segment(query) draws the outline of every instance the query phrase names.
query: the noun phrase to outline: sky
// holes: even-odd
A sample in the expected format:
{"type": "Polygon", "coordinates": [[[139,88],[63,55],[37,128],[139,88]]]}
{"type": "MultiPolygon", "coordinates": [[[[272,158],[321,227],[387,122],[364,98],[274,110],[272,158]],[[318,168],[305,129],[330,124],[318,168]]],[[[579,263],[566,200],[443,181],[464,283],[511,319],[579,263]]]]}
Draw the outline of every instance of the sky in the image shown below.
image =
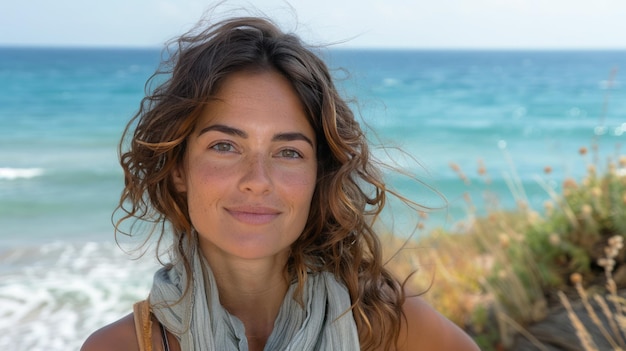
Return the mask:
{"type": "MultiPolygon", "coordinates": [[[[277,22],[286,30],[293,31],[312,44],[334,44],[338,47],[368,48],[465,49],[626,49],[626,0],[345,0],[257,0],[246,3],[241,1],[228,1],[217,8],[217,13],[227,13],[242,4],[248,8],[251,4],[277,22]]],[[[188,30],[214,2],[196,0],[0,0],[0,46],[161,47],[164,42],[188,30]]]]}

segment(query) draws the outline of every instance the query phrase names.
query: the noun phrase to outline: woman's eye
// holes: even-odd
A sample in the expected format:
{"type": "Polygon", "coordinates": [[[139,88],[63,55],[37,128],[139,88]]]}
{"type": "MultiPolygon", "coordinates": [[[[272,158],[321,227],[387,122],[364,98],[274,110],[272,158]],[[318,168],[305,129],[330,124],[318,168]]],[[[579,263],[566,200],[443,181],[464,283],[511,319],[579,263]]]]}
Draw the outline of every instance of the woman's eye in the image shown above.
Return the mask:
{"type": "Polygon", "coordinates": [[[219,152],[229,152],[234,151],[234,147],[232,144],[224,142],[220,142],[213,145],[211,148],[212,149],[219,152]]]}
{"type": "Polygon", "coordinates": [[[302,155],[298,152],[292,149],[286,149],[280,151],[280,155],[281,157],[290,158],[302,158],[302,155]]]}

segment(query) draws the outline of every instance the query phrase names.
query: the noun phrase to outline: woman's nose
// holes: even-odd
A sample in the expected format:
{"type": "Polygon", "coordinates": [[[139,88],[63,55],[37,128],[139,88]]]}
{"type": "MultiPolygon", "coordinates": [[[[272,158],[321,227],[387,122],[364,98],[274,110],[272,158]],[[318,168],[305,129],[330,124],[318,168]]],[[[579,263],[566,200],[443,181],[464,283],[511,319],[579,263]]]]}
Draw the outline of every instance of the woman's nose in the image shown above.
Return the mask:
{"type": "Polygon", "coordinates": [[[269,160],[265,157],[261,155],[252,156],[244,163],[242,172],[243,174],[240,183],[240,190],[246,192],[251,192],[255,194],[265,194],[270,192],[272,188],[272,181],[270,173],[270,167],[269,160]]]}

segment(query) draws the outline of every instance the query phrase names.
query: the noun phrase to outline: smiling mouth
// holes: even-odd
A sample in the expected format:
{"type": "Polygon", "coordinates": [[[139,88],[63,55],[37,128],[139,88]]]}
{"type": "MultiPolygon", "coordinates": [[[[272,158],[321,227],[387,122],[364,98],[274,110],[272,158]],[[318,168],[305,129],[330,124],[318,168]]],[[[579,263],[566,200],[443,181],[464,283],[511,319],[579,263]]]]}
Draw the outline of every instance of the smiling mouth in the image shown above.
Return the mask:
{"type": "Polygon", "coordinates": [[[253,209],[226,209],[227,212],[233,217],[240,222],[247,224],[256,225],[266,224],[270,222],[276,218],[281,212],[271,209],[263,208],[255,208],[253,209]]]}

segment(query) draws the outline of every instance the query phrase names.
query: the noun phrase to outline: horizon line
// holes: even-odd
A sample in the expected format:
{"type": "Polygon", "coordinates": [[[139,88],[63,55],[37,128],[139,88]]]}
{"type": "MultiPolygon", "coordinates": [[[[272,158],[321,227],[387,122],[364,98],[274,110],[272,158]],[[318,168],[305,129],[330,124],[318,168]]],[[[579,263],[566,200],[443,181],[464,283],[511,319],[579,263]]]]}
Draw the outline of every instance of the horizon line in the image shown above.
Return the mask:
{"type": "MultiPolygon", "coordinates": [[[[494,47],[465,47],[461,46],[457,47],[438,47],[434,46],[414,47],[355,46],[335,46],[331,45],[325,46],[308,45],[314,49],[324,49],[342,51],[626,51],[626,47],[494,47]]],[[[165,49],[165,45],[158,46],[154,45],[83,45],[61,44],[28,44],[0,43],[0,49],[47,49],[70,50],[151,50],[161,51],[165,49]]]]}

